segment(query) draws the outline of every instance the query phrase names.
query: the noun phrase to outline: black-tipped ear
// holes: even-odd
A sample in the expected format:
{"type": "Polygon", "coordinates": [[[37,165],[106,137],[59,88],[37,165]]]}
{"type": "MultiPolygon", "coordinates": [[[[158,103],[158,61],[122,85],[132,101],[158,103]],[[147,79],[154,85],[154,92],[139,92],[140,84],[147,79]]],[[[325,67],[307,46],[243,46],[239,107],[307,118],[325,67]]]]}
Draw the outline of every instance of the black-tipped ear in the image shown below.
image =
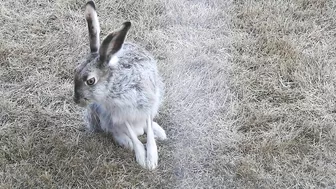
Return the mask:
{"type": "Polygon", "coordinates": [[[88,25],[89,37],[90,44],[90,48],[91,52],[98,52],[99,44],[100,43],[99,36],[100,30],[98,18],[95,5],[93,1],[88,1],[86,4],[85,17],[87,21],[88,25]]]}
{"type": "Polygon", "coordinates": [[[104,63],[109,62],[113,54],[114,54],[120,50],[123,44],[126,37],[127,33],[131,26],[131,22],[124,22],[122,27],[118,30],[111,33],[104,39],[100,47],[99,52],[101,62],[104,63]]]}
{"type": "Polygon", "coordinates": [[[91,0],[87,2],[86,4],[87,5],[85,6],[90,5],[95,11],[96,9],[94,1],[91,0]]]}

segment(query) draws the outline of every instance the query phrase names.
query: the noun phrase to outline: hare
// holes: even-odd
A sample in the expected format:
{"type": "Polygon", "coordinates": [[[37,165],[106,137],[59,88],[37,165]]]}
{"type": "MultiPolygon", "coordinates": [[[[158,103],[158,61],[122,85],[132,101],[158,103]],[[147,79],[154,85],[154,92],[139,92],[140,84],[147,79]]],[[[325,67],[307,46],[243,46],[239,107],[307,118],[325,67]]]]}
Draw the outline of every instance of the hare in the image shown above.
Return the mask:
{"type": "Polygon", "coordinates": [[[76,67],[74,75],[74,102],[79,105],[86,108],[85,119],[88,129],[92,131],[101,131],[111,133],[115,142],[121,146],[135,151],[136,161],[143,167],[151,170],[156,168],[158,164],[158,153],[155,138],[162,140],[166,139],[166,133],[153,119],[157,113],[163,97],[164,89],[164,85],[158,72],[156,62],[150,53],[135,44],[124,42],[128,31],[131,26],[131,22],[123,22],[121,28],[107,35],[100,45],[99,37],[100,29],[97,15],[95,5],[93,1],[86,2],[85,17],[88,25],[90,48],[90,54],[76,67]],[[147,136],[146,149],[137,137],[143,134],[145,131],[147,136]]]}

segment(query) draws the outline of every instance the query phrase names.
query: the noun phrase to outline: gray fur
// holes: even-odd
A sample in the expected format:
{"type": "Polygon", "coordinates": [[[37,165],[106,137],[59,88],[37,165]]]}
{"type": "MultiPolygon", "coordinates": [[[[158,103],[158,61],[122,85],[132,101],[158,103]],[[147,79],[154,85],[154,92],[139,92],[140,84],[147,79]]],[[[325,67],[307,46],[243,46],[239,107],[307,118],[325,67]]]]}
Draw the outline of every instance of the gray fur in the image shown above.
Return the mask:
{"type": "Polygon", "coordinates": [[[157,70],[156,62],[148,52],[131,43],[125,43],[120,51],[116,55],[119,59],[118,64],[112,67],[108,65],[102,68],[99,67],[99,55],[95,53],[88,56],[86,60],[81,63],[75,70],[75,100],[78,104],[87,105],[91,103],[95,103],[102,107],[106,110],[119,114],[124,111],[127,117],[130,112],[135,112],[148,115],[155,116],[162,101],[163,89],[163,84],[157,70]],[[92,72],[98,73],[99,80],[97,84],[93,86],[89,86],[85,85],[85,81],[92,72]]]}
{"type": "Polygon", "coordinates": [[[135,150],[137,161],[142,166],[153,170],[157,165],[157,152],[154,138],[147,139],[150,146],[150,152],[147,152],[147,161],[145,158],[144,149],[142,144],[135,136],[142,135],[145,131],[148,137],[148,132],[153,133],[160,139],[166,139],[165,131],[156,123],[152,120],[157,113],[163,97],[164,89],[164,85],[158,72],[156,62],[150,53],[138,46],[132,43],[123,43],[130,25],[129,21],[125,24],[123,28],[108,35],[103,41],[98,52],[109,52],[110,54],[99,53],[95,52],[89,54],[75,70],[74,85],[74,101],[81,106],[86,107],[85,118],[89,130],[94,131],[102,131],[111,133],[115,141],[120,145],[135,150]],[[93,85],[86,84],[86,81],[94,76],[96,83],[93,85]],[[119,45],[118,41],[122,43],[120,48],[114,44],[114,40],[119,45]],[[125,26],[129,26],[126,30],[125,26]]]}

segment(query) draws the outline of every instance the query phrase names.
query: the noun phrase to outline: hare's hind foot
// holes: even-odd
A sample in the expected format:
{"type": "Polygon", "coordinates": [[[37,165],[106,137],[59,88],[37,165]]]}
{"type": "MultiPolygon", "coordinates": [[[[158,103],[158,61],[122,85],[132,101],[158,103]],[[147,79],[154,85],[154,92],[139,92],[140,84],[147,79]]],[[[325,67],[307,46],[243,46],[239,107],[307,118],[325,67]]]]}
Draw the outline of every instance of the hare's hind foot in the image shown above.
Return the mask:
{"type": "Polygon", "coordinates": [[[159,140],[166,140],[167,138],[167,136],[165,130],[159,125],[155,122],[153,120],[152,128],[154,132],[154,137],[158,139],[159,140]]]}
{"type": "Polygon", "coordinates": [[[115,142],[122,147],[130,150],[133,151],[133,143],[131,139],[126,135],[122,134],[124,135],[117,135],[113,136],[115,142]]]}

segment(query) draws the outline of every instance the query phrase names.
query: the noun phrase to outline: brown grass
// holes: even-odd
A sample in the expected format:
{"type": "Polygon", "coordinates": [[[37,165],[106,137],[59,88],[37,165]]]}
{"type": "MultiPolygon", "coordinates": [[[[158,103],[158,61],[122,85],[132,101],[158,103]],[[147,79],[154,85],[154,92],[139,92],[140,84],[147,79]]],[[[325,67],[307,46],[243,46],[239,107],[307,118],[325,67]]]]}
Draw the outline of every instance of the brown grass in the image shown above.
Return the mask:
{"type": "Polygon", "coordinates": [[[236,15],[233,20],[234,29],[231,34],[234,39],[233,60],[234,64],[232,86],[237,96],[240,105],[238,109],[236,127],[244,136],[240,144],[240,150],[244,158],[241,159],[236,172],[247,187],[270,188],[336,188],[336,176],[335,105],[335,83],[336,79],[335,68],[335,36],[336,32],[335,11],[335,3],[331,1],[269,1],[240,1],[235,3],[235,9],[236,15]]]}
{"type": "Polygon", "coordinates": [[[159,167],[153,171],[144,170],[136,164],[133,153],[116,146],[109,135],[84,132],[80,109],[72,102],[73,84],[73,69],[77,63],[88,51],[88,35],[83,13],[84,2],[76,0],[33,1],[10,0],[0,3],[0,188],[336,188],[336,131],[335,127],[336,35],[336,4],[331,0],[258,1],[254,0],[245,1],[201,0],[197,1],[157,0],[96,1],[103,37],[127,19],[133,23],[128,40],[139,43],[154,54],[159,61],[159,67],[166,84],[165,102],[157,120],[167,132],[169,141],[159,143],[159,167]]]}

